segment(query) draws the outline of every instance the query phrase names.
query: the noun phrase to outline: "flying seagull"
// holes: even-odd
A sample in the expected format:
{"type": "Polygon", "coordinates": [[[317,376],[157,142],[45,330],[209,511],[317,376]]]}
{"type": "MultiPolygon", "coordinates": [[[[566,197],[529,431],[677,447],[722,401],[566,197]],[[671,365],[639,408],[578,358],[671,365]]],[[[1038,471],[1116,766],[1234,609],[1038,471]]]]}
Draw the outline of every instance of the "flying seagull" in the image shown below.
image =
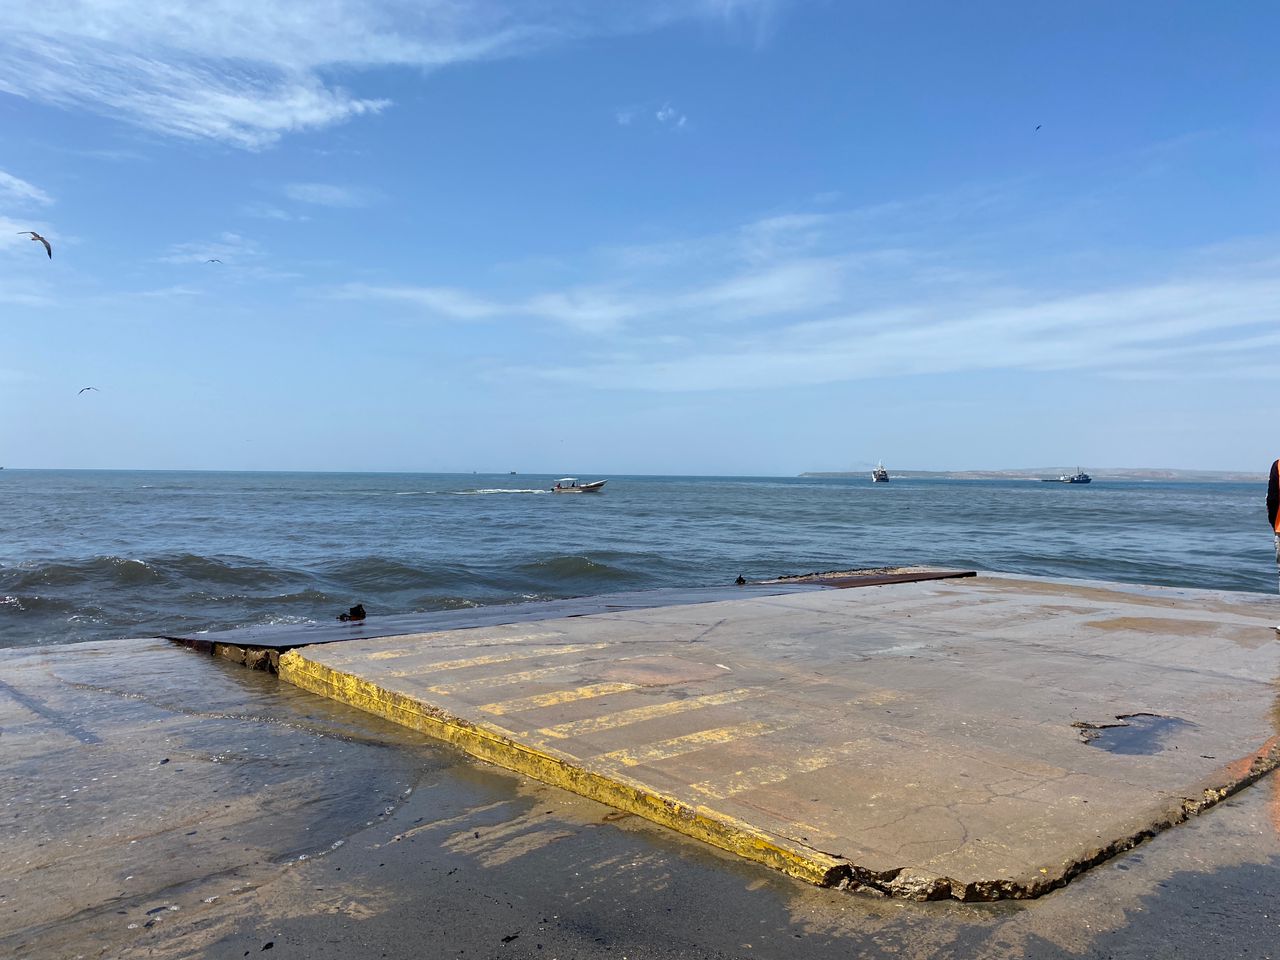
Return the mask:
{"type": "Polygon", "coordinates": [[[220,264],[223,262],[219,259],[213,258],[214,259],[209,259],[204,262],[208,263],[216,263],[220,264]]]}
{"type": "Polygon", "coordinates": [[[97,387],[91,386],[87,386],[78,390],[78,395],[88,391],[100,392],[97,387]]]}
{"type": "Polygon", "coordinates": [[[51,260],[52,254],[51,246],[48,240],[39,234],[33,231],[21,231],[18,235],[28,235],[32,241],[37,241],[43,244],[49,257],[51,260]]]}

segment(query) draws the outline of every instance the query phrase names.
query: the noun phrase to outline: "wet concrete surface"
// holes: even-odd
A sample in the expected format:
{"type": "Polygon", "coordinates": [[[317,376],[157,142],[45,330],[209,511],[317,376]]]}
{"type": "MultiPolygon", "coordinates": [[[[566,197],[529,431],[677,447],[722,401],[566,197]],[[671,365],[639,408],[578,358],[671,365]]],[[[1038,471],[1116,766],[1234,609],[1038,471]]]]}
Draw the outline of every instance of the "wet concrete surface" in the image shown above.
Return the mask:
{"type": "Polygon", "coordinates": [[[386,616],[377,615],[357,621],[335,621],[297,625],[267,624],[226,630],[167,636],[171,640],[197,645],[215,644],[283,651],[300,646],[428,632],[518,623],[613,612],[679,606],[750,597],[777,596],[836,588],[851,588],[938,579],[974,577],[974,572],[923,567],[891,567],[807,574],[754,583],[696,587],[677,587],[639,590],[553,600],[497,604],[386,616]]]}
{"type": "Polygon", "coordinates": [[[510,603],[386,616],[374,616],[355,622],[332,622],[297,625],[266,624],[220,631],[175,635],[167,639],[191,643],[213,643],[284,650],[301,646],[484,626],[534,622],[547,619],[586,616],[600,613],[704,603],[748,596],[770,596],[826,590],[815,574],[815,580],[706,587],[667,588],[533,602],[510,603]]]}
{"type": "Polygon", "coordinates": [[[303,694],[272,678],[164,644],[126,642],[0,654],[0,955],[18,957],[362,957],[620,957],[937,958],[1272,957],[1280,928],[1272,892],[1280,879],[1280,799],[1275,775],[1038,901],[996,904],[912,903],[811,887],[574,795],[469,759],[373,717],[303,694]]]}

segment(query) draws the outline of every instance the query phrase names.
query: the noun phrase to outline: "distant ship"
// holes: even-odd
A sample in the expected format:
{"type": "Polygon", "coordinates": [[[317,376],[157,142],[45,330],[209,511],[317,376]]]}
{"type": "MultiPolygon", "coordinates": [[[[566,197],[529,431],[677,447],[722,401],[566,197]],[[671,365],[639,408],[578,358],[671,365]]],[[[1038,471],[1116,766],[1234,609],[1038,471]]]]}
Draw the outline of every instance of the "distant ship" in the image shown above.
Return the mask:
{"type": "Polygon", "coordinates": [[[1078,466],[1076,474],[1072,475],[1063,474],[1056,478],[1042,478],[1042,482],[1048,482],[1076,484],[1088,484],[1092,480],[1091,476],[1084,472],[1078,466]]]}
{"type": "Polygon", "coordinates": [[[872,471],[871,476],[873,483],[886,482],[890,480],[889,474],[882,462],[878,462],[876,466],[872,471]]]}

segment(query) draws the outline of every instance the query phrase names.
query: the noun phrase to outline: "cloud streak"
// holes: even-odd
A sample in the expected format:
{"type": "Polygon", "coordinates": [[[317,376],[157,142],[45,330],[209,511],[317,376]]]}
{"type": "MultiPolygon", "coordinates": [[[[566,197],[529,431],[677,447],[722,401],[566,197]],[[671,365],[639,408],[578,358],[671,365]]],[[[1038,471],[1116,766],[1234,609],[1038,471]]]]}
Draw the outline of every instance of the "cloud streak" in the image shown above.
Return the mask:
{"type": "Polygon", "coordinates": [[[614,119],[619,126],[631,126],[640,121],[646,121],[656,126],[674,130],[683,130],[688,128],[688,116],[667,102],[657,106],[630,106],[615,110],[614,119]]]}
{"type": "Polygon", "coordinates": [[[1275,345],[1272,330],[1280,319],[1280,281],[1244,271],[1235,275],[1197,278],[1044,299],[1028,291],[1016,302],[916,301],[896,308],[841,314],[784,326],[739,339],[736,343],[702,341],[696,349],[683,348],[678,355],[654,356],[634,351],[620,361],[526,369],[537,376],[603,389],[628,389],[665,392],[776,388],[902,376],[1003,371],[1088,371],[1122,378],[1231,377],[1251,368],[1254,375],[1280,373],[1280,362],[1258,364],[1258,349],[1275,345]]]}
{"type": "Polygon", "coordinates": [[[319,14],[311,0],[213,0],[198,4],[108,0],[67,0],[34,8],[17,4],[0,5],[0,91],[50,105],[120,117],[147,130],[178,137],[216,140],[247,149],[263,149],[289,133],[319,129],[384,110],[391,104],[385,97],[350,90],[336,78],[362,83],[376,68],[403,67],[431,70],[462,63],[522,54],[585,37],[650,30],[681,19],[702,18],[731,26],[764,21],[773,11],[770,0],[641,0],[626,4],[584,4],[575,0],[551,0],[537,5],[498,0],[328,0],[319,14]]]}
{"type": "Polygon", "coordinates": [[[12,202],[23,205],[31,204],[48,205],[54,203],[53,198],[39,188],[28,182],[0,169],[0,200],[12,202]]]}
{"type": "Polygon", "coordinates": [[[1068,290],[1037,259],[1016,269],[1002,246],[983,247],[966,223],[991,208],[991,195],[981,191],[945,203],[934,197],[843,212],[773,214],[717,234],[643,246],[601,249],[578,258],[585,279],[559,288],[496,294],[453,287],[350,285],[339,292],[345,298],[402,302],[420,310],[424,318],[490,323],[549,323],[574,339],[554,350],[552,363],[522,358],[508,373],[595,388],[667,392],[778,388],[899,376],[1016,371],[1082,371],[1126,379],[1248,375],[1280,370],[1280,361],[1267,361],[1280,319],[1280,274],[1275,249],[1186,251],[1189,268],[1175,262],[1153,265],[1110,263],[1107,275],[1068,290]],[[943,219],[956,226],[951,240],[913,241],[899,223],[927,232],[943,219]]]}
{"type": "Polygon", "coordinates": [[[314,183],[294,183],[286,185],[283,192],[291,199],[301,203],[338,208],[358,208],[367,206],[373,201],[373,194],[367,190],[331,184],[314,183]]]}
{"type": "Polygon", "coordinates": [[[254,241],[232,232],[224,232],[215,240],[180,243],[171,246],[166,254],[160,258],[161,262],[177,264],[197,263],[202,264],[211,259],[218,259],[229,265],[240,264],[260,260],[262,256],[262,252],[254,241]]]}

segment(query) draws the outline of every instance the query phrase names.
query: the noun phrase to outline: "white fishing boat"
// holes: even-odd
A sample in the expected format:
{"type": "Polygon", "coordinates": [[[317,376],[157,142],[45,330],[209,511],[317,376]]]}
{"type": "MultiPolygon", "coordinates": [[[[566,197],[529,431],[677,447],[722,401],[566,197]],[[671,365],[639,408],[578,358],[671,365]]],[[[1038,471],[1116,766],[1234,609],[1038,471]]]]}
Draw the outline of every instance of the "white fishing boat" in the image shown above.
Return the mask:
{"type": "Polygon", "coordinates": [[[584,483],[580,483],[577,478],[567,477],[556,481],[552,489],[552,493],[561,494],[600,493],[608,480],[601,480],[584,483]]]}
{"type": "Polygon", "coordinates": [[[872,471],[871,478],[873,483],[888,482],[890,478],[889,474],[882,462],[878,462],[876,466],[872,471]]]}

